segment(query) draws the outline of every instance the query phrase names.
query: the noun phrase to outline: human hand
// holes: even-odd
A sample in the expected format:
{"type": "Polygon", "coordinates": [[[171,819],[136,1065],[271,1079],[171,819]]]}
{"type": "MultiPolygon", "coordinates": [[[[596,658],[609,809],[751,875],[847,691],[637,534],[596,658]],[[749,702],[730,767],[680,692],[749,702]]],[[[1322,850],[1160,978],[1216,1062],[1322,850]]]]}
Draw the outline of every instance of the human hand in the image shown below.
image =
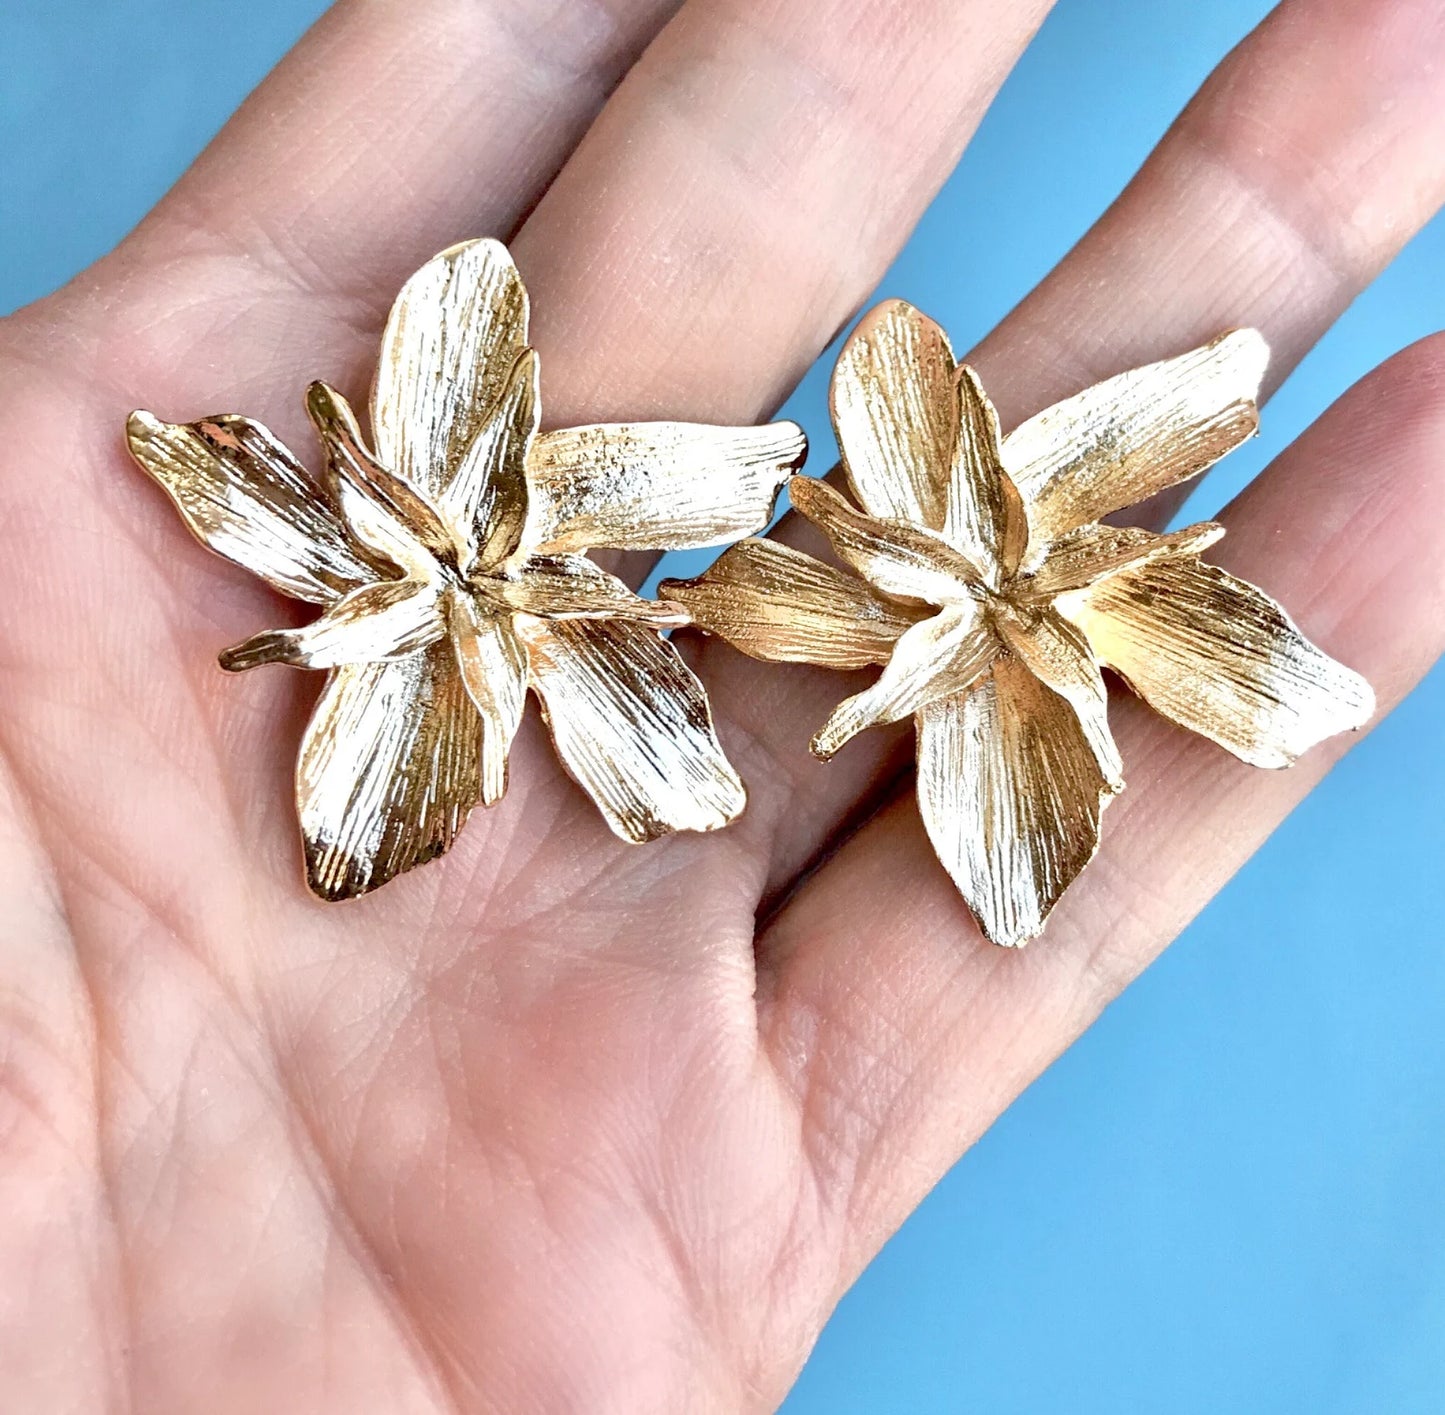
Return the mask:
{"type": "MultiPolygon", "coordinates": [[[[764,9],[690,0],[573,153],[581,127],[670,7],[631,0],[611,25],[589,8],[342,5],[139,234],[93,273],[0,333],[10,598],[3,623],[9,921],[0,989],[0,1268],[12,1275],[0,1324],[0,1392],[11,1409],[728,1409],[776,1404],[835,1297],[948,1163],[1196,910],[1327,765],[1333,744],[1285,776],[1256,775],[1119,702],[1114,710],[1132,789],[1108,815],[1104,851],[1032,950],[1009,956],[984,947],[923,839],[904,781],[907,733],[864,737],[827,769],[810,762],[806,737],[850,686],[837,676],[758,667],[715,645],[695,648],[752,805],[731,831],[627,851],[561,776],[534,720],[517,743],[510,797],[472,823],[450,856],[353,908],[315,905],[298,882],[289,795],[293,747],[316,682],[277,672],[226,682],[211,655],[279,612],[247,576],[195,549],[119,450],[119,420],[137,403],[180,417],[227,406],[258,414],[304,448],[300,393],[317,374],[360,393],[390,296],[411,268],[453,238],[511,231],[562,167],[513,243],[534,297],[551,418],[685,417],[744,422],[766,414],[869,288],[944,174],[1043,6],[778,4],[764,9]],[[869,822],[796,890],[846,825],[869,822]]],[[[1280,376],[1440,199],[1439,23],[1425,4],[1294,2],[1230,62],[1114,211],[1031,300],[972,357],[1011,421],[1102,376],[1250,322],[1269,335],[1280,376]]],[[[1280,595],[1314,637],[1396,700],[1441,648],[1440,493],[1426,478],[1439,438],[1440,348],[1427,344],[1390,364],[1334,411],[1232,508],[1220,560],[1280,595]]]]}

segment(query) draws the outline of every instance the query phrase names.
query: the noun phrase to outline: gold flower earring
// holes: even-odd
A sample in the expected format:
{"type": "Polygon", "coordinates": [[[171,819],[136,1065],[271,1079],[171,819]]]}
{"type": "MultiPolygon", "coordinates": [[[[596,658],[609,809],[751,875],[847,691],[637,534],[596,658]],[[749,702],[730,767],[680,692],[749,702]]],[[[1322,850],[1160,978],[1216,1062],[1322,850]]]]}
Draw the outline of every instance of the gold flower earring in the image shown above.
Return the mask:
{"type": "Polygon", "coordinates": [[[1109,728],[1102,667],[1109,667],[1160,714],[1261,767],[1283,767],[1325,737],[1364,725],[1375,707],[1370,685],[1305,640],[1280,606],[1254,587],[1199,559],[1224,529],[1208,522],[1168,535],[1104,524],[1102,518],[1199,473],[1257,431],[1257,397],[1269,351],[1255,331],[1236,331],[1183,356],[1120,375],[1035,416],[1006,438],[973,370],[956,363],[944,332],[910,305],[889,301],[866,315],[840,355],[832,384],[832,414],[852,502],[823,482],[796,476],[789,485],[794,508],[821,529],[851,574],[768,540],[745,540],[693,582],[665,582],[659,593],[689,609],[695,623],[756,658],[848,669],[885,665],[874,685],[841,703],[811,742],[823,759],[868,726],[916,718],[918,803],[933,847],[990,940],[1015,947],[1040,933],[1053,906],[1097,850],[1102,809],[1124,786],[1120,758],[1109,728]]]}
{"type": "Polygon", "coordinates": [[[528,297],[506,247],[487,239],[456,246],[427,263],[402,289],[385,332],[371,406],[371,447],[343,397],[323,383],[312,385],[306,404],[325,451],[324,475],[315,478],[262,424],[226,415],[174,426],[139,411],[128,420],[129,448],[203,544],[324,613],[305,628],[264,631],[220,655],[230,671],[274,662],[331,671],[300,749],[295,788],[311,889],[328,900],[359,895],[446,851],[475,803],[494,804],[506,790],[508,753],[530,689],[538,695],[561,761],[621,838],[639,843],[678,830],[715,830],[743,809],[743,787],[719,746],[704,689],[660,631],[687,621],[679,606],[645,600],[587,558],[588,549],[661,550],[722,545],[766,526],[782,483],[804,461],[805,439],[794,423],[736,429],[676,423],[596,426],[539,434],[539,358],[528,346],[528,297]]]}

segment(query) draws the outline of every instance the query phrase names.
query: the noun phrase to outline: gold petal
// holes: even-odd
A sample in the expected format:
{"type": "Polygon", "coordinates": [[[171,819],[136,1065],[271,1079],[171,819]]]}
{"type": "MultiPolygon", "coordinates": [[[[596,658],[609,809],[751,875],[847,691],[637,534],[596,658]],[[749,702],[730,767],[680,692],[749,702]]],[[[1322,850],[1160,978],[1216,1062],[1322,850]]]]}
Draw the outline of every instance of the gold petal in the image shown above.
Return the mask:
{"type": "Polygon", "coordinates": [[[372,426],[379,460],[412,485],[437,500],[446,492],[466,453],[489,417],[527,343],[528,303],[525,289],[507,248],[493,239],[457,244],[430,261],[406,282],[393,308],[385,331],[373,397],[372,426]]]}
{"type": "Polygon", "coordinates": [[[462,562],[486,571],[510,556],[521,540],[528,509],[528,494],[525,475],[529,447],[537,431],[540,414],[540,371],[537,353],[529,349],[517,360],[493,415],[485,422],[465,454],[456,475],[442,497],[442,507],[461,545],[468,548],[462,562]]]}
{"type": "Polygon", "coordinates": [[[867,689],[842,701],[810,742],[812,752],[821,759],[829,758],[854,736],[869,727],[899,721],[937,699],[966,691],[987,671],[1000,650],[999,639],[977,604],[955,604],[910,628],[897,642],[893,655],[877,681],[867,689]]]}
{"type": "Polygon", "coordinates": [[[689,616],[675,604],[639,597],[623,581],[600,568],[581,554],[538,556],[523,562],[511,577],[499,582],[499,592],[515,611],[552,619],[622,618],[660,628],[681,627],[689,622],[689,616]]]}
{"type": "Polygon", "coordinates": [[[762,660],[809,663],[836,669],[855,669],[888,662],[897,641],[918,619],[918,613],[873,592],[864,579],[821,562],[779,542],[754,538],[730,548],[702,577],[686,581],[663,581],[658,595],[683,607],[697,627],[723,638],[745,653],[762,660]]]}
{"type": "Polygon", "coordinates": [[[1095,654],[1162,715],[1228,749],[1245,761],[1261,767],[1284,767],[1326,737],[1363,726],[1374,712],[1374,694],[1366,681],[1306,640],[1280,605],[1255,587],[1191,556],[1158,560],[1107,578],[1083,595],[1060,604],[1086,634],[1095,654]]]}
{"type": "Polygon", "coordinates": [[[421,581],[380,581],[352,591],[311,624],[299,629],[264,631],[221,653],[219,662],[224,670],[238,672],[272,662],[317,670],[397,658],[422,650],[442,637],[446,628],[435,588],[421,581]]]}
{"type": "Polygon", "coordinates": [[[949,482],[959,435],[959,407],[955,359],[946,334],[937,324],[908,303],[890,299],[866,313],[841,350],[829,387],[832,418],[850,488],[859,504],[873,517],[912,523],[938,532],[944,527],[949,482]]]}
{"type": "Polygon", "coordinates": [[[532,687],[540,696],[560,759],[622,839],[646,842],[677,830],[712,830],[726,825],[743,809],[746,793],[717,740],[705,691],[672,645],[652,631],[617,621],[573,620],[549,621],[519,615],[515,624],[527,650],[532,687]]]}
{"type": "Polygon", "coordinates": [[[392,562],[397,568],[418,576],[425,575],[434,560],[456,561],[456,550],[452,533],[437,509],[421,492],[386,469],[366,447],[355,413],[344,396],[320,380],[307,389],[307,410],[326,451],[331,487],[351,531],[366,546],[392,562]]]}
{"type": "Polygon", "coordinates": [[[1110,790],[1117,792],[1124,788],[1121,758],[1108,723],[1108,691],[1085,634],[1053,608],[1045,607],[1026,617],[1008,609],[999,613],[995,621],[1005,643],[1023,665],[1074,709],[1110,790]]]}
{"type": "Polygon", "coordinates": [[[982,571],[939,537],[904,522],[880,520],[860,512],[823,481],[799,476],[788,482],[793,508],[823,531],[838,555],[886,595],[938,606],[958,598],[966,585],[983,583],[982,571]]]}
{"type": "Polygon", "coordinates": [[[1040,933],[1053,906],[1096,852],[1102,811],[1110,794],[1094,752],[1072,708],[1016,660],[1004,656],[970,693],[937,700],[920,712],[917,789],[922,818],[936,852],[991,941],[1016,948],[1040,933]]]}
{"type": "Polygon", "coordinates": [[[1002,467],[998,416],[973,370],[965,365],[958,369],[957,388],[959,434],[954,452],[942,536],[972,562],[984,568],[994,585],[1015,574],[1028,543],[1028,525],[1020,493],[1002,467]]]}
{"type": "Polygon", "coordinates": [[[1268,358],[1268,346],[1255,330],[1238,330],[1179,357],[1126,372],[1043,411],[1019,427],[1003,442],[1004,463],[1026,501],[1034,548],[1198,474],[1258,431],[1257,398],[1268,358]]]}
{"type": "Polygon", "coordinates": [[[526,654],[507,617],[489,613],[466,591],[454,591],[447,598],[447,612],[452,644],[464,686],[481,719],[481,800],[484,805],[493,805],[506,793],[509,750],[524,713],[527,687],[526,654]]]}
{"type": "Polygon", "coordinates": [[[1077,529],[1045,548],[1043,561],[1033,575],[1017,582],[1012,592],[1020,600],[1042,603],[1085,588],[1110,575],[1152,559],[1183,553],[1198,554],[1225,535],[1222,525],[1204,521],[1165,536],[1137,528],[1118,527],[1096,523],[1077,529]]]}
{"type": "Polygon", "coordinates": [[[759,427],[722,427],[677,423],[590,426],[541,434],[533,443],[527,471],[532,503],[523,544],[542,553],[606,547],[625,550],[688,549],[724,544],[763,528],[769,521],[781,486],[806,457],[806,438],[796,423],[779,422],[759,427]]]}
{"type": "Polygon", "coordinates": [[[479,795],[480,720],[464,688],[449,644],[443,642],[401,660],[338,668],[331,676],[308,725],[298,762],[296,788],[311,888],[323,898],[337,900],[362,894],[447,851],[479,795]]]}
{"type": "Polygon", "coordinates": [[[189,528],[201,543],[269,582],[284,595],[326,605],[353,588],[375,578],[376,571],[349,538],[337,512],[306,470],[265,426],[241,417],[220,416],[189,424],[169,424],[139,410],[127,420],[128,449],[140,467],[166,491],[189,528]]]}

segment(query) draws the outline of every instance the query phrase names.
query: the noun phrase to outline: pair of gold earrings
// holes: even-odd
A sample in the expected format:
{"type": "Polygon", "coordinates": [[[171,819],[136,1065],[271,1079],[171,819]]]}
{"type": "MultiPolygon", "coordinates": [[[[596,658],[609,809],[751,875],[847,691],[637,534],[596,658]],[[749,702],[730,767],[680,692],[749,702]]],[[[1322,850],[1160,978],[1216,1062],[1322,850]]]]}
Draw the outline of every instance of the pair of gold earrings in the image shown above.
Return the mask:
{"type": "Polygon", "coordinates": [[[825,482],[794,475],[807,453],[802,430],[786,421],[752,429],[651,422],[540,432],[539,358],[528,344],[528,297],[506,247],[487,239],[443,251],[407,282],[387,323],[372,399],[369,443],[345,398],[321,382],[306,397],[325,455],[317,478],[261,424],[235,415],[171,425],[140,411],[128,421],[129,449],[206,546],[324,612],[305,628],[263,631],[220,655],[229,671],[275,662],[330,671],[298,755],[296,791],[311,889],[328,900],[356,896],[447,850],[474,805],[499,801],[528,689],[537,694],[560,760],[623,840],[724,827],[744,808],[745,790],[718,742],[704,689],[664,632],[690,624],[762,659],[883,670],[873,685],[842,702],[812,739],[824,759],[867,726],[916,718],[919,802],[933,848],[992,941],[1025,943],[1096,850],[1103,807],[1124,785],[1100,667],[1110,668],[1160,713],[1259,766],[1284,766],[1324,737],[1362,725],[1374,710],[1370,686],[1306,640],[1274,600],[1199,558],[1224,531],[1209,522],[1166,535],[1108,524],[1103,517],[1197,474],[1254,433],[1267,346],[1250,330],[1110,380],[1035,416],[1006,437],[973,370],[957,363],[942,329],[906,303],[885,302],[862,319],[832,377],[832,410],[849,498],[825,482]],[[643,599],[588,557],[589,550],[667,550],[733,545],[704,576],[643,599]],[[766,528],[785,482],[796,510],[824,532],[838,566],[752,535],[766,528]]]}

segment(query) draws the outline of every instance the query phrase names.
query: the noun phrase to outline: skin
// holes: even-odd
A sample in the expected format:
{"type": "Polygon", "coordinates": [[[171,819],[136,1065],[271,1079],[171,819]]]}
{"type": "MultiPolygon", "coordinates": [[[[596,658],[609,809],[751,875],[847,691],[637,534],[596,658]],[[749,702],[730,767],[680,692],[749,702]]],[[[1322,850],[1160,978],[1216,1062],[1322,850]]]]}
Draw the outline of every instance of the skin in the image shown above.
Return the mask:
{"type": "MultiPolygon", "coordinates": [[[[754,665],[720,644],[693,647],[752,804],[733,830],[629,850],[563,776],[533,714],[515,745],[507,800],[475,818],[452,853],[355,906],[326,907],[304,891],[289,801],[293,752],[318,679],[276,669],[228,681],[213,652],[287,613],[262,585],[193,545],[162,496],[125,462],[119,430],[130,407],[252,413],[304,448],[301,391],[318,374],[361,399],[388,303],[407,274],[437,249],[468,234],[509,235],[532,294],[550,420],[764,417],[866,295],[949,170],[1046,4],[890,0],[341,0],[136,234],[62,293],[0,324],[0,533],[10,589],[0,609],[0,1393],[3,1409],[64,1411],[736,1411],[775,1407],[840,1293],[951,1162],[1199,909],[1345,748],[1336,740],[1287,773],[1255,772],[1120,699],[1113,715],[1131,786],[1109,813],[1103,850],[1035,947],[1012,954],[985,946],[926,844],[906,780],[907,730],[865,733],[827,769],[808,758],[807,737],[852,684],[840,675],[754,665]]],[[[1288,0],[1211,80],[1126,193],[1036,292],[971,357],[1006,424],[1101,377],[1251,323],[1271,340],[1280,378],[1445,197],[1445,21],[1435,0],[1288,0]]],[[[1432,339],[1392,359],[1340,402],[1227,511],[1219,564],[1266,584],[1328,652],[1366,673],[1389,708],[1445,649],[1445,344],[1432,339]]]]}

